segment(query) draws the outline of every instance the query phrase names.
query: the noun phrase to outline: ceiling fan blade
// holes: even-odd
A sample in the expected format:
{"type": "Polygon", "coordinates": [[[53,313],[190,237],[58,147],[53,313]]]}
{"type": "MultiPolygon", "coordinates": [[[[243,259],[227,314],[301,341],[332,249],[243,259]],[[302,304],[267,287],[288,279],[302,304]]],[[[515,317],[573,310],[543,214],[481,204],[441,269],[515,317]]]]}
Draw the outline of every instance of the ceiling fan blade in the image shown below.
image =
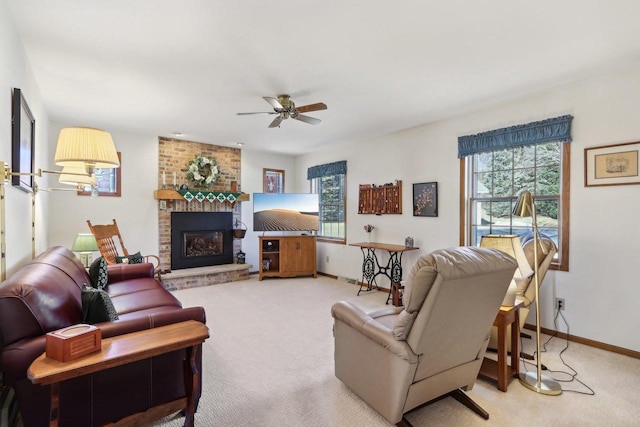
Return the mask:
{"type": "Polygon", "coordinates": [[[242,112],[240,113],[235,113],[238,115],[246,115],[263,114],[280,114],[276,112],[242,112]]]}
{"type": "Polygon", "coordinates": [[[284,108],[277,98],[270,97],[266,97],[266,96],[262,98],[269,103],[270,104],[271,104],[274,109],[278,109],[283,110],[284,108]]]}
{"type": "Polygon", "coordinates": [[[312,104],[304,106],[296,107],[296,110],[301,113],[309,112],[313,111],[326,110],[327,108],[326,104],[322,103],[314,103],[316,104],[312,104]]]}
{"type": "Polygon", "coordinates": [[[275,118],[268,127],[271,128],[279,127],[279,126],[283,119],[282,116],[279,116],[275,118]]]}
{"type": "Polygon", "coordinates": [[[303,122],[314,125],[319,123],[322,121],[319,119],[308,116],[298,114],[295,116],[290,116],[293,118],[297,120],[303,121],[303,122]]]}

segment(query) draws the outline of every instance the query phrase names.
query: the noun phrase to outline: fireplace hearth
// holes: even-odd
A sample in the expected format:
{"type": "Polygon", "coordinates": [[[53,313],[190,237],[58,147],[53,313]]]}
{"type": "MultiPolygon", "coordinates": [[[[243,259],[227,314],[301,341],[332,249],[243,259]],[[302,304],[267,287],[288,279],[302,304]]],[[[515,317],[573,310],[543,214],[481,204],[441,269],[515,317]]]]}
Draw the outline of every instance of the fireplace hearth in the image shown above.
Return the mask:
{"type": "Polygon", "coordinates": [[[171,270],[229,264],[233,263],[233,239],[232,228],[233,212],[171,212],[171,270]]]}

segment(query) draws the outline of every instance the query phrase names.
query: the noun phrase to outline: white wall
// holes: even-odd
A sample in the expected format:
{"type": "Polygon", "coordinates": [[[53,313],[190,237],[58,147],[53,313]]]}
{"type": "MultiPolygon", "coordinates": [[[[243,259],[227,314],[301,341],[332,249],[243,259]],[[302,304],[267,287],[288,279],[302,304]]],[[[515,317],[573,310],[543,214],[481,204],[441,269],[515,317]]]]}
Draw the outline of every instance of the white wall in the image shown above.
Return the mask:
{"type": "Polygon", "coordinates": [[[249,271],[258,271],[258,264],[259,260],[258,251],[258,236],[262,234],[253,232],[253,193],[259,193],[263,192],[263,168],[285,170],[285,192],[308,192],[308,182],[305,190],[294,187],[299,181],[296,176],[294,166],[295,162],[293,157],[263,152],[244,150],[241,151],[241,191],[251,195],[251,202],[242,202],[242,220],[249,230],[242,242],[242,249],[246,254],[246,263],[250,264],[254,267],[249,271]]]}
{"type": "MultiPolygon", "coordinates": [[[[348,160],[348,178],[347,241],[351,243],[366,240],[363,224],[371,223],[376,226],[373,237],[376,241],[403,244],[405,236],[412,236],[422,255],[438,248],[458,245],[459,239],[459,162],[457,158],[457,140],[460,136],[567,114],[573,115],[571,154],[571,183],[570,272],[550,271],[541,290],[542,326],[553,329],[553,301],[556,296],[566,300],[564,315],[570,326],[570,334],[633,350],[640,351],[636,325],[640,324],[640,310],[635,309],[640,297],[640,288],[634,264],[640,251],[640,226],[637,219],[640,208],[640,186],[584,187],[584,147],[640,140],[640,121],[636,118],[640,107],[640,66],[618,73],[547,91],[523,100],[385,136],[299,157],[296,166],[299,186],[307,179],[303,173],[308,166],[341,160],[348,160]],[[358,185],[368,183],[383,184],[397,179],[403,180],[403,215],[357,215],[358,185]],[[438,181],[438,218],[413,217],[411,211],[412,183],[438,181]]],[[[362,256],[358,248],[321,242],[318,247],[318,270],[334,275],[360,278],[362,256]]],[[[419,254],[410,252],[404,259],[405,273],[419,254]]]]}
{"type": "MultiPolygon", "coordinates": [[[[153,197],[153,191],[158,187],[158,137],[120,132],[112,129],[104,129],[111,133],[117,150],[121,152],[121,197],[99,197],[79,196],[74,192],[55,192],[50,194],[51,202],[50,217],[54,220],[49,231],[51,246],[59,245],[71,248],[76,233],[90,233],[86,220],[90,220],[94,224],[107,224],[116,219],[125,244],[130,254],[139,251],[143,254],[158,254],[158,223],[157,202],[153,197]]],[[[65,124],[51,123],[50,140],[56,141],[60,128],[68,126],[92,126],[92,123],[69,123],[65,124]]],[[[53,158],[55,148],[52,147],[51,158],[53,158]]],[[[58,183],[55,187],[64,187],[58,183]]]]}
{"type": "MultiPolygon", "coordinates": [[[[43,106],[39,89],[36,83],[19,35],[13,21],[6,2],[0,2],[0,84],[2,88],[0,94],[0,160],[11,166],[11,137],[12,133],[11,122],[12,111],[11,102],[13,88],[20,88],[35,119],[35,169],[48,168],[51,164],[47,155],[49,143],[47,138],[49,123],[47,113],[43,106]]],[[[7,277],[32,258],[31,234],[32,227],[31,194],[22,191],[6,183],[6,257],[7,277]]],[[[35,219],[36,229],[36,255],[48,246],[46,232],[48,225],[48,193],[41,192],[36,195],[36,215],[35,219]]],[[[39,185],[46,187],[49,179],[45,177],[36,179],[39,185]]]]}
{"type": "MultiPolygon", "coordinates": [[[[157,202],[153,197],[153,191],[157,188],[158,178],[158,136],[132,134],[111,129],[104,129],[111,133],[117,149],[122,155],[122,197],[98,197],[78,196],[73,192],[56,192],[51,195],[51,205],[50,217],[54,219],[54,225],[50,230],[50,245],[60,245],[70,248],[76,234],[89,232],[86,219],[95,224],[110,223],[112,219],[116,218],[126,246],[130,252],[140,251],[144,254],[155,254],[159,253],[157,202]]],[[[241,150],[241,191],[251,195],[255,192],[262,192],[263,167],[285,170],[285,189],[292,192],[295,182],[293,157],[253,151],[241,150]]],[[[257,234],[252,232],[252,202],[242,202],[242,220],[249,230],[242,242],[243,251],[247,254],[246,262],[254,266],[253,271],[257,271],[258,258],[257,247],[257,234]]],[[[58,132],[62,127],[76,125],[92,125],[72,123],[65,124],[53,123],[50,138],[56,142],[58,132]]]]}
{"type": "MultiPolygon", "coordinates": [[[[307,155],[296,158],[242,150],[242,192],[262,192],[262,167],[286,170],[286,191],[307,191],[306,170],[309,166],[340,160],[348,160],[348,243],[366,240],[362,226],[367,223],[375,224],[374,239],[402,245],[406,236],[412,236],[423,254],[438,248],[457,245],[459,228],[457,136],[464,135],[565,114],[573,114],[571,186],[570,272],[549,272],[542,289],[543,327],[553,328],[551,302],[555,296],[565,298],[567,308],[564,313],[571,327],[570,334],[638,351],[640,346],[634,326],[640,323],[640,312],[635,306],[640,297],[640,288],[634,266],[636,256],[640,253],[640,226],[636,219],[640,206],[640,185],[591,188],[583,187],[584,147],[640,140],[640,71],[639,67],[541,93],[523,100],[385,136],[307,155]],[[358,184],[403,180],[403,215],[357,215],[358,184]],[[439,218],[412,217],[411,212],[412,183],[438,181],[439,218]]],[[[117,217],[129,250],[154,253],[158,250],[156,201],[152,195],[157,185],[157,135],[134,135],[114,129],[105,129],[111,132],[123,159],[123,193],[121,198],[90,198],[64,192],[38,194],[36,200],[36,253],[52,245],[70,246],[76,233],[87,232],[86,219],[101,223],[117,217]]],[[[36,119],[36,168],[52,168],[53,151],[59,127],[73,125],[93,125],[89,123],[64,123],[49,127],[48,117],[19,37],[5,2],[0,2],[0,82],[4,88],[0,97],[0,134],[5,136],[0,143],[0,161],[10,162],[11,108],[11,87],[22,88],[36,119]]],[[[31,258],[31,200],[28,194],[7,185],[6,198],[6,258],[9,275],[31,258]]],[[[319,270],[330,274],[359,278],[361,274],[361,252],[352,246],[319,243],[319,270]]],[[[257,265],[257,241],[255,233],[249,232],[242,243],[248,262],[257,265]]],[[[251,203],[244,202],[242,210],[243,222],[252,230],[251,203]]],[[[57,186],[57,177],[50,175],[37,180],[43,187],[57,186]]],[[[409,268],[419,253],[408,253],[404,259],[405,269],[409,268]]]]}

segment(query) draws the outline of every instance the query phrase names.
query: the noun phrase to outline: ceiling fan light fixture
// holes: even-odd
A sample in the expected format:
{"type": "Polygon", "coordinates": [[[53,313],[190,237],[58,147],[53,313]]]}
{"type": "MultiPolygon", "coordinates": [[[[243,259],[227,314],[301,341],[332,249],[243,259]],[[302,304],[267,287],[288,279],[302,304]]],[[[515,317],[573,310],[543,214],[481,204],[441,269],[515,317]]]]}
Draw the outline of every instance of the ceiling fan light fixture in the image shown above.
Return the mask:
{"type": "Polygon", "coordinates": [[[268,128],[279,127],[281,122],[286,119],[291,118],[313,125],[320,123],[320,119],[302,115],[301,113],[305,113],[313,111],[326,110],[327,108],[326,104],[320,103],[311,104],[300,107],[296,107],[294,102],[290,99],[289,95],[283,94],[277,96],[277,98],[265,96],[262,98],[273,107],[273,112],[239,113],[236,115],[263,114],[275,114],[279,115],[269,124],[268,128]]]}

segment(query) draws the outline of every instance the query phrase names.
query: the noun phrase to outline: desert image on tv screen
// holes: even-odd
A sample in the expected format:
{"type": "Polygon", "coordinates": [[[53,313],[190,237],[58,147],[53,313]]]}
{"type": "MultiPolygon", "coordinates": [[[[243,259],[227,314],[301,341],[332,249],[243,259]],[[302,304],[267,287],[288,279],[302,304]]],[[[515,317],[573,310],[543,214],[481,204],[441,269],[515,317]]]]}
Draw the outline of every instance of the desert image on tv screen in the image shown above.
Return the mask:
{"type": "Polygon", "coordinates": [[[254,193],[253,202],[254,209],[253,220],[253,225],[254,231],[305,231],[318,230],[318,194],[296,193],[284,193],[276,194],[254,193]]]}

